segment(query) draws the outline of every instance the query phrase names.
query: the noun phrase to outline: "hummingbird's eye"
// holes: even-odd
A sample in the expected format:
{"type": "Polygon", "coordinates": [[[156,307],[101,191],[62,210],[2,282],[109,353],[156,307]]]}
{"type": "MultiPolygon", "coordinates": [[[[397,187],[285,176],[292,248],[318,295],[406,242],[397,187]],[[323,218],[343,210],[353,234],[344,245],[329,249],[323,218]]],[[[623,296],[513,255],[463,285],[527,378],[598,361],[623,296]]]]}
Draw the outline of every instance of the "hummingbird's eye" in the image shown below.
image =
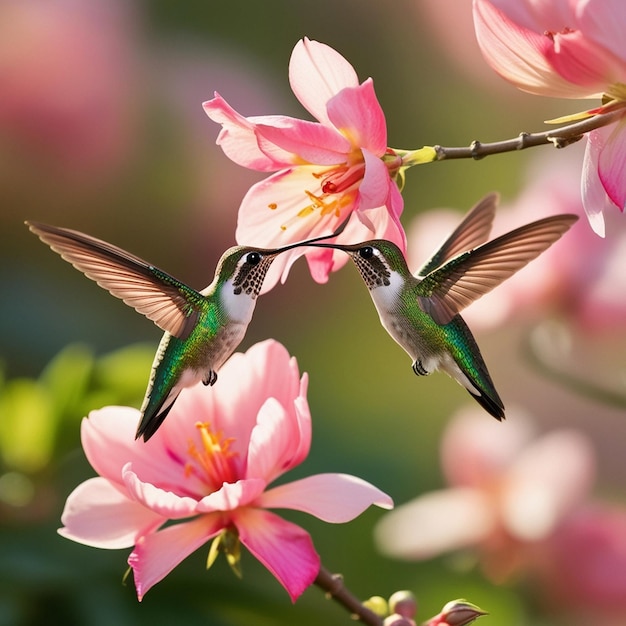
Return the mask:
{"type": "Polygon", "coordinates": [[[246,258],[246,262],[251,265],[256,265],[261,262],[262,257],[260,253],[258,252],[251,252],[247,254],[246,258]]]}
{"type": "Polygon", "coordinates": [[[370,246],[366,246],[364,247],[359,249],[359,252],[358,250],[360,256],[365,259],[369,259],[373,257],[374,253],[374,249],[370,246]]]}

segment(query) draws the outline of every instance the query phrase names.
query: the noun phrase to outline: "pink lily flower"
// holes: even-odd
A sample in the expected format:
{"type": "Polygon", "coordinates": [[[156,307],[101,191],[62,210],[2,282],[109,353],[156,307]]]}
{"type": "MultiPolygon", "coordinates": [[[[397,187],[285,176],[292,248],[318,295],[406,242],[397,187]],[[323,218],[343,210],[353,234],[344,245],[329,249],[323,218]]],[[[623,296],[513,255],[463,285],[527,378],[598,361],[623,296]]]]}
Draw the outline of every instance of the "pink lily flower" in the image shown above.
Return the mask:
{"type": "Polygon", "coordinates": [[[367,482],[346,474],[319,474],[274,487],[267,487],[277,478],[306,459],[311,443],[311,420],[306,396],[308,375],[300,376],[296,362],[279,343],[269,340],[252,347],[246,354],[234,354],[220,371],[219,383],[210,389],[200,385],[183,391],[165,424],[147,444],[133,439],[139,412],[129,407],[108,407],[93,412],[82,422],[81,437],[86,456],[99,476],[83,482],[69,495],[62,517],[61,536],[97,548],[116,549],[135,546],[128,560],[133,571],[139,600],[187,556],[215,537],[214,546],[225,550],[230,563],[237,569],[240,543],[262,562],[286,589],[293,601],[315,580],[321,564],[308,532],[268,510],[276,507],[304,511],[332,524],[350,521],[372,504],[391,509],[391,498],[367,482]]]}
{"type": "MultiPolygon", "coordinates": [[[[386,120],[376,97],[371,77],[360,84],[354,68],[337,52],[328,46],[305,38],[297,43],[292,53],[289,66],[289,78],[293,92],[304,107],[316,118],[317,122],[301,120],[285,116],[244,117],[238,113],[218,94],[203,105],[208,116],[223,126],[217,141],[229,158],[245,167],[274,174],[251,187],[241,203],[236,238],[239,244],[272,247],[332,232],[349,217],[346,229],[337,240],[349,243],[375,237],[387,238],[405,249],[404,232],[399,220],[403,207],[403,200],[395,179],[402,162],[401,157],[387,147],[386,120]]],[[[264,290],[270,289],[280,276],[284,282],[293,261],[305,252],[312,276],[317,282],[326,282],[330,273],[347,263],[346,255],[330,249],[295,249],[276,260],[265,281],[264,290]]]]}
{"type": "MultiPolygon", "coordinates": [[[[626,106],[626,40],[623,35],[623,25],[626,19],[626,5],[620,0],[560,0],[556,2],[534,2],[530,0],[474,0],[474,16],[477,39],[487,62],[502,76],[521,89],[535,94],[563,98],[603,98],[602,107],[588,111],[583,115],[594,115],[626,106]]],[[[613,205],[623,212],[626,206],[626,108],[625,115],[617,123],[589,132],[583,166],[582,193],[585,210],[594,231],[603,237],[605,231],[603,211],[613,205]]]]}

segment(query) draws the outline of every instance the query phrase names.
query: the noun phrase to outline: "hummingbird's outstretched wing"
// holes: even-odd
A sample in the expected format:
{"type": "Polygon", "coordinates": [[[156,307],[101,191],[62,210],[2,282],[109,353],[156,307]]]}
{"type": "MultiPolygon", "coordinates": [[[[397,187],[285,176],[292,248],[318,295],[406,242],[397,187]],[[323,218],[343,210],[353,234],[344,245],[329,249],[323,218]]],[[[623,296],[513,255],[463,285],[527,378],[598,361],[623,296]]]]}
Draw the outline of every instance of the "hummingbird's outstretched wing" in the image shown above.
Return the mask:
{"type": "Polygon", "coordinates": [[[514,230],[472,250],[457,256],[441,267],[428,274],[417,286],[419,307],[439,324],[443,325],[448,323],[467,306],[497,286],[539,255],[562,236],[577,220],[578,215],[562,214],[542,219],[514,230]]]}
{"type": "Polygon", "coordinates": [[[102,287],[151,320],[160,328],[181,339],[186,338],[195,326],[200,310],[200,305],[204,298],[201,294],[182,283],[171,276],[141,259],[115,246],[80,232],[35,222],[27,221],[30,230],[62,257],[102,287]]]}
{"type": "Polygon", "coordinates": [[[488,239],[492,226],[499,197],[498,193],[490,193],[473,206],[461,222],[430,259],[415,273],[416,277],[425,276],[456,256],[479,246],[488,239]]]}

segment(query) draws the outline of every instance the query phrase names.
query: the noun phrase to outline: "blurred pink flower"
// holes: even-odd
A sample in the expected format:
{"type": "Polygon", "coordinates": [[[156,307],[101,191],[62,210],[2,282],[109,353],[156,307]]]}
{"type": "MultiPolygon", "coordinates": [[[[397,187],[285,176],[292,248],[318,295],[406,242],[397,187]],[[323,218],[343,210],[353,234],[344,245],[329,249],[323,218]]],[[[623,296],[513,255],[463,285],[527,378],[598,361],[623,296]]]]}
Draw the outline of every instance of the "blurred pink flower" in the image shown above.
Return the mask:
{"type": "MultiPolygon", "coordinates": [[[[473,329],[490,328],[525,319],[536,322],[554,315],[568,321],[576,328],[597,336],[602,333],[623,332],[626,307],[623,268],[626,261],[626,225],[619,215],[607,215],[607,223],[611,226],[604,240],[595,236],[583,221],[576,223],[564,237],[532,263],[464,311],[463,316],[473,329]]],[[[527,174],[522,193],[512,202],[502,203],[498,210],[492,237],[534,220],[553,214],[568,213],[584,214],[581,198],[576,188],[578,178],[577,163],[583,147],[571,146],[557,158],[543,154],[534,160],[527,174]]],[[[410,266],[418,266],[456,226],[462,217],[457,211],[436,210],[419,215],[410,225],[407,231],[410,266]]]]}
{"type": "Polygon", "coordinates": [[[133,103],[135,99],[137,79],[133,45],[134,14],[127,4],[116,0],[7,0],[0,4],[0,132],[3,146],[11,148],[12,158],[25,156],[37,166],[42,162],[58,176],[69,178],[73,182],[102,177],[124,163],[131,149],[133,103]]]}
{"type": "Polygon", "coordinates": [[[588,624],[625,624],[626,613],[626,507],[595,502],[583,507],[567,518],[539,556],[538,571],[540,585],[544,585],[554,604],[566,606],[571,613],[586,613],[588,624]]]}
{"type": "MultiPolygon", "coordinates": [[[[238,243],[272,247],[332,232],[350,215],[350,221],[339,240],[350,243],[374,237],[387,238],[405,248],[404,232],[399,221],[404,202],[394,179],[402,162],[400,157],[387,148],[386,120],[375,94],[371,77],[360,84],[354,68],[341,55],[327,45],[305,38],[296,44],[289,65],[289,77],[292,90],[300,102],[319,121],[313,122],[282,116],[244,117],[231,108],[219,94],[203,105],[207,115],[223,126],[217,140],[228,157],[242,166],[261,171],[275,173],[252,187],[241,202],[236,236],[238,243]]],[[[330,272],[345,264],[347,256],[330,248],[306,252],[312,276],[317,282],[325,282],[330,272]]],[[[271,269],[263,289],[270,289],[281,275],[284,280],[293,261],[305,252],[298,249],[284,255],[271,269]]]]}
{"type": "MultiPolygon", "coordinates": [[[[623,28],[626,17],[626,5],[620,0],[561,0],[557,2],[534,2],[530,0],[474,0],[474,16],[477,39],[487,61],[498,73],[521,89],[535,94],[565,98],[603,98],[603,106],[591,113],[626,107],[626,47],[623,28]]],[[[605,230],[603,210],[613,204],[623,212],[626,205],[626,185],[624,177],[626,166],[626,116],[620,122],[589,132],[583,167],[582,192],[585,211],[594,230],[603,237],[605,230]]]]}
{"type": "Polygon", "coordinates": [[[441,453],[444,472],[451,488],[427,493],[397,508],[380,522],[377,528],[377,540],[384,553],[397,558],[423,560],[448,551],[472,548],[478,553],[487,575],[496,580],[503,580],[523,567],[531,556],[532,547],[552,536],[566,518],[586,496],[591,486],[594,473],[594,456],[587,439],[579,433],[568,430],[553,431],[534,440],[527,421],[513,410],[508,411],[509,420],[504,425],[484,419],[483,415],[471,410],[460,414],[450,424],[444,436],[441,453]]]}
{"type": "Polygon", "coordinates": [[[133,570],[139,599],[187,556],[216,536],[231,558],[237,562],[239,541],[273,573],[294,601],[317,576],[320,561],[307,532],[267,510],[274,507],[304,511],[331,523],[349,522],[373,503],[387,509],[393,505],[389,496],[357,477],[341,474],[319,474],[271,488],[267,485],[303,461],[308,454],[311,440],[310,414],[306,397],[307,375],[300,376],[296,362],[277,341],[269,340],[252,347],[246,354],[234,354],[221,370],[219,384],[210,389],[200,385],[184,390],[165,424],[147,444],[133,439],[139,412],[127,407],[108,407],[91,413],[82,423],[81,437],[86,456],[99,475],[80,484],[69,496],[62,517],[61,535],[85,545],[111,549],[135,546],[128,560],[133,570]]]}

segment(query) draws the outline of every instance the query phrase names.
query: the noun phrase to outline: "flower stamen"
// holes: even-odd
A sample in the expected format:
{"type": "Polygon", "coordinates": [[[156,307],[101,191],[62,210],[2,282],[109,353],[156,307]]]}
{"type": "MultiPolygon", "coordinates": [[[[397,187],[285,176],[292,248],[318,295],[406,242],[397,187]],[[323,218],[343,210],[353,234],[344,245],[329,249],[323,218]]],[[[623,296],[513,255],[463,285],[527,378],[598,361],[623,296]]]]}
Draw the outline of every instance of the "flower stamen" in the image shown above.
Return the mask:
{"type": "Polygon", "coordinates": [[[546,30],[543,34],[547,37],[553,41],[557,35],[565,35],[570,34],[575,32],[575,30],[569,27],[564,27],[560,31],[546,30]]]}
{"type": "Polygon", "coordinates": [[[210,486],[212,490],[218,489],[225,483],[231,483],[236,481],[236,475],[232,460],[238,454],[230,449],[235,438],[224,438],[221,431],[213,432],[208,422],[197,422],[195,426],[199,429],[201,445],[200,449],[193,440],[189,442],[188,452],[192,460],[187,462],[185,466],[185,475],[189,476],[193,474],[199,477],[210,486]]]}

